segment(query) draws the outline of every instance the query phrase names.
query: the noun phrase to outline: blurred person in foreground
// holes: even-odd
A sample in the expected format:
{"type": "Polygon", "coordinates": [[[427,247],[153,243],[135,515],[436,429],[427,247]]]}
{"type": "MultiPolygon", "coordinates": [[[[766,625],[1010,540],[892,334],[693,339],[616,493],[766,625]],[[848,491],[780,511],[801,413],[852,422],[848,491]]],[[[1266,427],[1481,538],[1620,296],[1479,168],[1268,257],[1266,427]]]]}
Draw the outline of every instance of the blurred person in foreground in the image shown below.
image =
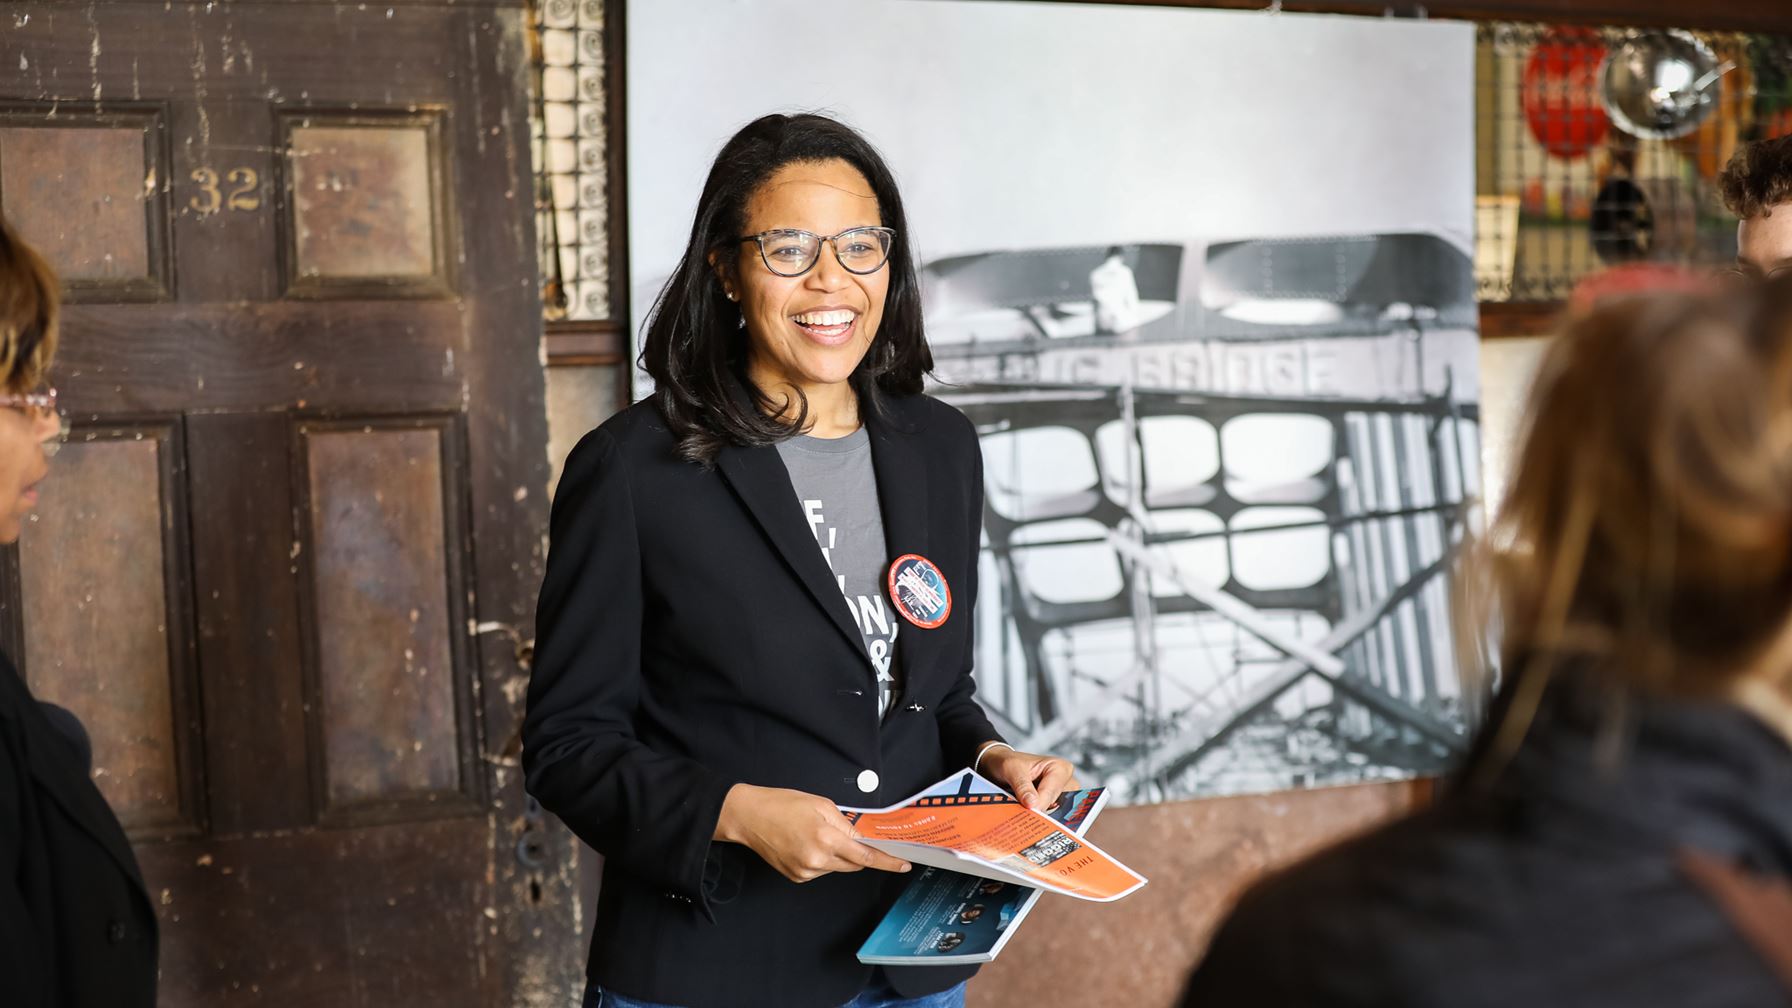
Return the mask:
{"type": "MultiPolygon", "coordinates": [[[[81,723],[66,710],[36,701],[16,669],[0,654],[0,1003],[10,1008],[152,1008],[156,1000],[158,938],[155,915],[124,832],[90,777],[91,747],[81,723]]],[[[48,458],[66,433],[53,390],[42,384],[57,342],[58,288],[45,262],[0,219],[0,543],[16,543],[28,514],[37,506],[37,485],[48,474],[48,458]]]]}
{"type": "Polygon", "coordinates": [[[1571,319],[1542,361],[1511,489],[1488,541],[1469,556],[1460,583],[1469,619],[1496,610],[1503,630],[1501,695],[1463,771],[1432,806],[1280,873],[1250,890],[1221,929],[1186,990],[1183,1005],[1540,1006],[1762,1006],[1792,1001],[1792,611],[1792,279],[1708,296],[1669,294],[1609,301],[1571,319]]]}

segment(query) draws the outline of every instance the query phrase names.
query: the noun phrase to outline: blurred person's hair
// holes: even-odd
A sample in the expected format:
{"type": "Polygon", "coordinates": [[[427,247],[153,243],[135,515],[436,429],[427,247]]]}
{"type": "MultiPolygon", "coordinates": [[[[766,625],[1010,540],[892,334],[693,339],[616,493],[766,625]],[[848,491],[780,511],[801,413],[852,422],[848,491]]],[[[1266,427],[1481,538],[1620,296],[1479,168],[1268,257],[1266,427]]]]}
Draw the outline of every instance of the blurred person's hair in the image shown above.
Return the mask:
{"type": "Polygon", "coordinates": [[[1531,395],[1507,493],[1492,528],[1463,569],[1469,621],[1498,610],[1506,715],[1482,748],[1497,762],[1517,747],[1551,678],[1566,668],[1651,695],[1702,699],[1722,694],[1781,641],[1792,613],[1792,284],[1782,281],[1711,296],[1670,294],[1611,300],[1570,318],[1544,354],[1531,395]]]}
{"type": "Polygon", "coordinates": [[[1719,176],[1718,185],[1725,207],[1739,219],[1748,219],[1771,214],[1772,207],[1792,201],[1792,134],[1745,144],[1737,150],[1719,176]]]}
{"type": "Polygon", "coordinates": [[[55,353],[59,312],[59,287],[55,275],[41,256],[21,239],[4,218],[0,215],[0,388],[18,392],[31,390],[41,383],[55,353]]]}

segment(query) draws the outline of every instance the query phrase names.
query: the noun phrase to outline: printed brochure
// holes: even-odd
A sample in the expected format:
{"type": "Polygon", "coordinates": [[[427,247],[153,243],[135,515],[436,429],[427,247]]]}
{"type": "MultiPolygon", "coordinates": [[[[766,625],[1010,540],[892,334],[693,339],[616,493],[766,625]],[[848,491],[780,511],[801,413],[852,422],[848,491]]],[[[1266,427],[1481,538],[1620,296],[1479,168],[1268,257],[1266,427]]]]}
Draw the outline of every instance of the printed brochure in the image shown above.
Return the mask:
{"type": "MultiPolygon", "coordinates": [[[[891,965],[945,965],[993,961],[1042,894],[1040,889],[929,866],[921,868],[856,954],[861,963],[891,965]]],[[[1107,800],[1106,790],[1098,788],[1065,792],[1047,814],[1081,837],[1107,800]]]]}
{"type": "Polygon", "coordinates": [[[1145,884],[1145,879],[1048,815],[1025,808],[1018,800],[971,770],[964,769],[903,802],[881,810],[842,808],[862,842],[914,863],[1042,889],[1093,901],[1108,902],[1120,899],[1145,884]]]}

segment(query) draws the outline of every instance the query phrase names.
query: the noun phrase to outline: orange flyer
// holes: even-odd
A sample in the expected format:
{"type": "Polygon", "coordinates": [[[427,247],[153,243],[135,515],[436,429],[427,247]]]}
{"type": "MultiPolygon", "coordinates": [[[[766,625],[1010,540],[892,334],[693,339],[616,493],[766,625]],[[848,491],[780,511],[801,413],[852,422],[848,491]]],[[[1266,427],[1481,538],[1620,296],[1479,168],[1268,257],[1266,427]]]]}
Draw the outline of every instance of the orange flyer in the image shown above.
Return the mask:
{"type": "Polygon", "coordinates": [[[898,805],[882,809],[843,809],[862,842],[906,860],[1100,902],[1116,901],[1146,884],[1146,879],[1049,816],[1023,807],[1015,798],[969,769],[956,773],[898,805]]]}

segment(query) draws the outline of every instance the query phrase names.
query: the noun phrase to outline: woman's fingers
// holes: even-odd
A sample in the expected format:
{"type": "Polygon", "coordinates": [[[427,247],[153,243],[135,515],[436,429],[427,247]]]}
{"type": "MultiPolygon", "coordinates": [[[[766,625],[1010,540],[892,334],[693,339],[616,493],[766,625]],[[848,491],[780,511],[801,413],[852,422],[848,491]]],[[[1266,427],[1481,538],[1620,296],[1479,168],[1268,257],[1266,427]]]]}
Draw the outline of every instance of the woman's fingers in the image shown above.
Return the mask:
{"type": "Polygon", "coordinates": [[[728,839],[740,838],[784,877],[801,884],[833,872],[873,869],[896,872],[909,871],[908,863],[859,842],[847,819],[826,799],[794,790],[757,788],[738,784],[723,808],[729,819],[729,830],[717,832],[728,839]]]}
{"type": "Polygon", "coordinates": [[[1065,760],[1054,758],[1049,758],[1036,786],[1037,794],[1040,804],[1036,807],[1042,810],[1050,808],[1064,791],[1073,789],[1077,786],[1073,767],[1065,760]]]}
{"type": "Polygon", "coordinates": [[[851,838],[838,844],[822,859],[810,866],[806,866],[794,874],[786,873],[793,881],[806,882],[834,872],[853,872],[870,869],[902,873],[910,870],[910,864],[851,838]]]}
{"type": "Polygon", "coordinates": [[[846,818],[830,805],[827,821],[831,834],[824,840],[835,860],[832,871],[856,871],[867,868],[895,872],[907,872],[910,867],[908,863],[861,842],[846,818]]]}
{"type": "Polygon", "coordinates": [[[838,870],[857,870],[864,868],[900,873],[909,871],[911,867],[909,863],[856,840],[848,840],[847,847],[841,858],[853,867],[838,870]]]}
{"type": "Polygon", "coordinates": [[[1033,768],[1028,764],[1017,774],[1017,778],[1011,782],[1015,796],[1025,807],[1037,810],[1042,810],[1048,806],[1041,801],[1039,792],[1033,782],[1033,768]]]}
{"type": "Polygon", "coordinates": [[[1064,791],[1077,787],[1074,769],[1069,762],[1059,758],[1023,752],[1003,752],[991,772],[994,779],[1004,781],[1014,795],[1025,807],[1039,811],[1048,810],[1064,791]]]}

